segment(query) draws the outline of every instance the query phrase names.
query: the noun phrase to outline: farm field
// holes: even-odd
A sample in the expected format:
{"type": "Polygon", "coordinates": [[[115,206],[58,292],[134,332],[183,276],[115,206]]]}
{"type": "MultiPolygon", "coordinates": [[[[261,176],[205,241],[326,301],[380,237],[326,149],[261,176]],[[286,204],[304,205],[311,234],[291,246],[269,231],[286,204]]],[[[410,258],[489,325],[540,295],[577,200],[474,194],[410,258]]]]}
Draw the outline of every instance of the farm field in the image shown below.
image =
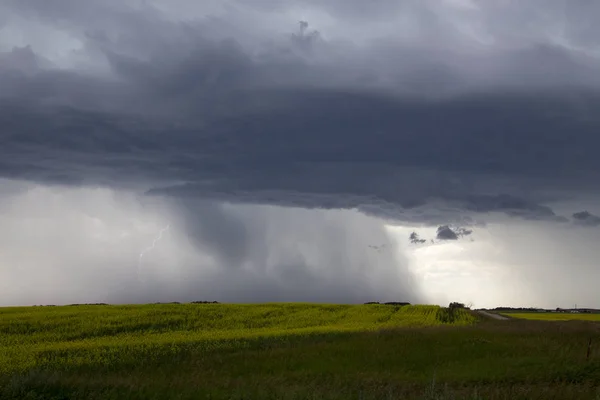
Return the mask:
{"type": "Polygon", "coordinates": [[[0,399],[350,399],[600,399],[600,391],[596,383],[600,377],[600,350],[594,347],[588,357],[586,353],[589,339],[600,344],[600,324],[586,321],[554,322],[518,320],[502,321],[481,320],[466,310],[457,309],[453,315],[448,309],[431,306],[281,304],[249,305],[208,304],[163,304],[163,305],[27,307],[0,309],[0,399]]]}
{"type": "Polygon", "coordinates": [[[550,312],[544,313],[536,312],[538,313],[533,312],[531,313],[500,313],[503,315],[513,318],[526,319],[530,320],[553,321],[569,321],[574,320],[593,321],[600,322],[600,314],[572,313],[554,313],[550,312]]]}

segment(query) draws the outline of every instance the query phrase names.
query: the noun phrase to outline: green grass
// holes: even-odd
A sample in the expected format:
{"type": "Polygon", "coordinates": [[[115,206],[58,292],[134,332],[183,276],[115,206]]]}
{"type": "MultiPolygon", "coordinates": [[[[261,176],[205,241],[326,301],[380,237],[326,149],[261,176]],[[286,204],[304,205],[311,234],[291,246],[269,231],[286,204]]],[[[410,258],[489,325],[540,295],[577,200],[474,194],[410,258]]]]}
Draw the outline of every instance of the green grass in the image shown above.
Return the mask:
{"type": "Polygon", "coordinates": [[[574,313],[537,313],[534,312],[530,313],[503,313],[501,314],[513,318],[526,319],[530,320],[551,321],[569,321],[574,320],[593,321],[600,322],[600,314],[574,313]]]}
{"type": "Polygon", "coordinates": [[[185,305],[43,307],[0,309],[0,398],[15,399],[330,399],[600,399],[600,393],[594,385],[600,377],[600,352],[595,347],[586,361],[587,342],[591,338],[600,344],[600,324],[591,322],[485,321],[479,323],[469,311],[460,310],[452,317],[447,309],[432,306],[369,306],[289,304],[245,305],[185,305]]]}

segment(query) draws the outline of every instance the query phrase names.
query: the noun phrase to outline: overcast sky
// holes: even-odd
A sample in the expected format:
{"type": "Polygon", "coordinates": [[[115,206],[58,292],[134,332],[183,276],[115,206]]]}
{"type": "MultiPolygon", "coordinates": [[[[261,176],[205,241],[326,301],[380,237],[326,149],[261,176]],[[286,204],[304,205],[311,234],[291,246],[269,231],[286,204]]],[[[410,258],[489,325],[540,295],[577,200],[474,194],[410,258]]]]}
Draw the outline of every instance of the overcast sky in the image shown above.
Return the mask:
{"type": "Polygon", "coordinates": [[[479,306],[600,306],[597,294],[600,227],[599,179],[600,117],[600,28],[594,23],[600,3],[583,0],[530,1],[488,0],[229,0],[5,0],[0,3],[0,259],[0,305],[215,300],[226,302],[298,301],[340,302],[405,301],[442,304],[459,300],[479,306]],[[410,243],[409,234],[417,231],[423,242],[410,243]]]}

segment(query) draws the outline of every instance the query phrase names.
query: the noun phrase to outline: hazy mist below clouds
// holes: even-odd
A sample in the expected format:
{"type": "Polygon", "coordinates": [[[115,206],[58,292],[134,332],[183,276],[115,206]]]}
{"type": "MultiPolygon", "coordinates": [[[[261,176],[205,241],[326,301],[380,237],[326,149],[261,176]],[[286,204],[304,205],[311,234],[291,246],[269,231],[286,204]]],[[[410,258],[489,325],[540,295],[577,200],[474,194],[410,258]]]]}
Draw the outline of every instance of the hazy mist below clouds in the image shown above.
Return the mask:
{"type": "MultiPolygon", "coordinates": [[[[404,301],[443,304],[452,301],[462,301],[480,307],[493,307],[498,305],[551,307],[596,305],[596,285],[600,272],[596,264],[598,235],[595,229],[543,220],[516,220],[499,214],[492,223],[477,227],[467,238],[431,244],[429,240],[436,237],[435,227],[387,225],[385,219],[367,216],[355,210],[325,210],[225,203],[191,198],[151,197],[120,190],[62,187],[3,181],[0,208],[0,305],[61,304],[92,302],[129,303],[207,300],[230,302],[311,301],[317,302],[360,303],[367,301],[404,301]],[[161,229],[168,225],[169,229],[140,262],[140,252],[152,244],[161,229]],[[412,229],[418,230],[426,243],[411,244],[408,239],[412,229]]],[[[572,205],[559,205],[557,209],[571,209],[572,205]]]]}
{"type": "Polygon", "coordinates": [[[4,305],[33,304],[56,304],[80,302],[135,302],[213,300],[233,302],[286,301],[359,302],[374,300],[423,301],[418,284],[414,279],[403,256],[394,250],[395,245],[386,232],[381,221],[354,211],[329,211],[263,206],[228,205],[198,200],[176,202],[170,199],[142,199],[136,194],[102,189],[75,189],[29,185],[27,190],[6,194],[0,209],[0,220],[3,227],[0,249],[0,303],[4,305]],[[143,255],[140,277],[137,273],[140,251],[149,246],[168,223],[170,227],[153,249],[143,255]],[[387,245],[390,251],[383,253],[369,252],[368,244],[387,245]]]}
{"type": "MultiPolygon", "coordinates": [[[[406,241],[401,248],[408,258],[414,275],[428,301],[443,305],[453,301],[459,301],[479,307],[496,307],[500,306],[553,308],[560,307],[597,307],[597,282],[600,277],[600,269],[597,264],[600,253],[594,244],[599,238],[597,232],[583,229],[573,225],[559,225],[546,221],[512,221],[504,219],[475,229],[468,239],[444,241],[431,245],[429,239],[436,236],[436,227],[419,228],[420,236],[427,241],[422,244],[412,244],[406,241]]],[[[416,227],[394,226],[389,229],[393,236],[403,239],[416,227]]]]}

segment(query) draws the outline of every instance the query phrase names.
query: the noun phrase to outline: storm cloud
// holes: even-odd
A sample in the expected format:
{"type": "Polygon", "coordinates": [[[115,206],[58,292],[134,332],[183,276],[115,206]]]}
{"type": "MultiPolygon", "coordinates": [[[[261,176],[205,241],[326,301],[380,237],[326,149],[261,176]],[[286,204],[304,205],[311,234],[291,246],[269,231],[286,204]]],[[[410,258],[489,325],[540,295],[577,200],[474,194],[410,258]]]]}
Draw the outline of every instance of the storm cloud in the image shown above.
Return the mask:
{"type": "MultiPolygon", "coordinates": [[[[373,1],[368,8],[358,1],[131,1],[5,0],[0,6],[0,175],[16,185],[26,182],[42,190],[64,191],[60,214],[86,189],[106,205],[110,196],[93,190],[132,196],[133,203],[156,202],[165,206],[146,215],[166,215],[189,244],[182,280],[173,287],[197,284],[209,291],[220,286],[226,300],[312,299],[327,301],[361,301],[376,293],[418,299],[420,290],[399,250],[394,252],[380,265],[349,248],[367,250],[369,234],[388,242],[382,224],[445,225],[484,227],[487,222],[550,224],[560,230],[569,219],[593,221],[572,215],[581,208],[579,199],[597,199],[599,131],[598,29],[591,19],[598,7],[586,1],[529,2],[437,1],[373,1]],[[213,265],[212,280],[191,272],[193,255],[203,254],[202,265],[213,265]],[[377,283],[366,284],[363,268],[371,268],[377,283]],[[394,287],[386,287],[388,273],[397,277],[394,287]],[[556,211],[562,203],[574,209],[556,211]]],[[[130,302],[161,290],[147,288],[131,298],[130,302]]]]}

